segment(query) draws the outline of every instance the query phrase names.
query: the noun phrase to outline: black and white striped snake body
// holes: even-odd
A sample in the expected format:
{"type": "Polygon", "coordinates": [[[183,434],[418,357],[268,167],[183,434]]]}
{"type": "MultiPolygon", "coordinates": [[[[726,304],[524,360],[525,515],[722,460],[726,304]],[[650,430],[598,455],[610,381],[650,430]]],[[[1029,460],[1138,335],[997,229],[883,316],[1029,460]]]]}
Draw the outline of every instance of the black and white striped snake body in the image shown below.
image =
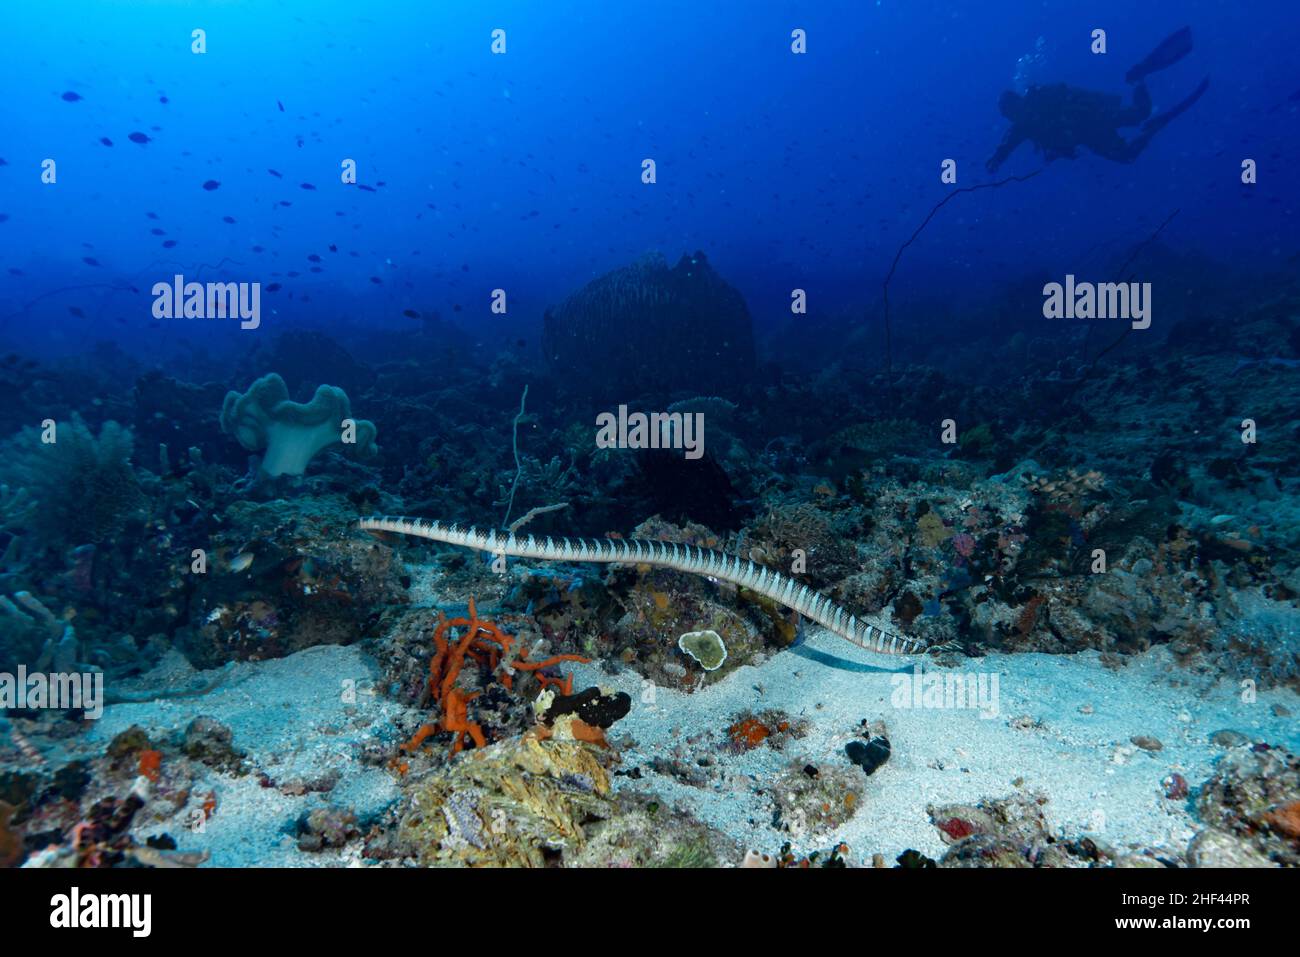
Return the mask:
{"type": "Polygon", "coordinates": [[[862,648],[885,654],[918,654],[926,650],[924,642],[890,633],[856,618],[829,598],[780,573],[736,556],[685,544],[639,539],[582,539],[527,536],[403,517],[378,516],[361,519],[357,525],[364,530],[405,534],[500,555],[549,561],[642,564],[657,566],[723,580],[762,595],[793,610],[862,648]]]}

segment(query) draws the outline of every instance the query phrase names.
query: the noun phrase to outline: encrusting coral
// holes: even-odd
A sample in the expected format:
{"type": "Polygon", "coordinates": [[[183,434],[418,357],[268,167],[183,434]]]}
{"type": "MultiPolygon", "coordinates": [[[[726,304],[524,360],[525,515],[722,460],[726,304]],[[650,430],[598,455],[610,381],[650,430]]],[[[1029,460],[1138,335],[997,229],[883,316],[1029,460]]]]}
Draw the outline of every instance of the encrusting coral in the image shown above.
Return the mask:
{"type": "Polygon", "coordinates": [[[704,630],[685,633],[678,638],[678,645],[682,651],[689,655],[707,671],[715,671],[726,661],[727,652],[724,640],[713,630],[704,630]]]}
{"type": "Polygon", "coordinates": [[[606,753],[584,742],[546,739],[530,732],[469,753],[462,759],[404,784],[408,797],[399,816],[397,833],[404,853],[426,866],[625,867],[633,866],[714,867],[718,862],[739,859],[742,850],[723,833],[701,822],[684,808],[669,806],[656,796],[615,792],[606,753]]]}
{"type": "Polygon", "coordinates": [[[507,741],[479,751],[415,784],[408,809],[401,819],[399,833],[423,864],[544,866],[548,847],[582,848],[585,840],[584,824],[612,816],[609,777],[589,746],[575,742],[544,741],[527,734],[523,739],[507,741]]]}
{"type": "Polygon", "coordinates": [[[340,388],[321,384],[308,404],[291,401],[284,380],[274,372],[254,381],[246,393],[230,392],[225,397],[220,419],[222,430],[234,436],[244,448],[253,451],[265,450],[260,470],[269,476],[302,475],[313,457],[325,448],[340,443],[363,458],[375,454],[376,427],[368,420],[352,420],[349,396],[340,388]],[[349,426],[355,431],[346,439],[349,426]]]}

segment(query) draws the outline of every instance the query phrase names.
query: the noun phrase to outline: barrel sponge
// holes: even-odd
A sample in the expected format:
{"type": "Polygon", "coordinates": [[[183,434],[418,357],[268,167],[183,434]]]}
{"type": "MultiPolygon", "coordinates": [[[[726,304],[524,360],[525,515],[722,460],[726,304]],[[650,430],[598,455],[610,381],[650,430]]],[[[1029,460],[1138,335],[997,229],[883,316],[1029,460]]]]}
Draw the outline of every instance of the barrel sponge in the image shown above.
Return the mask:
{"type": "Polygon", "coordinates": [[[350,401],[345,391],[333,386],[320,384],[311,400],[305,404],[291,401],[284,381],[278,374],[272,373],[254,381],[246,393],[228,392],[223,403],[220,421],[223,432],[233,435],[245,449],[256,451],[265,449],[260,469],[269,476],[302,475],[311,459],[320,451],[334,444],[342,444],[360,458],[376,453],[374,424],[367,420],[355,420],[355,442],[342,443],[344,420],[351,419],[350,401]]]}
{"type": "Polygon", "coordinates": [[[713,388],[736,391],[753,380],[757,363],[752,320],[743,296],[713,269],[703,252],[695,252],[670,267],[662,255],[655,253],[597,278],[544,314],[542,344],[545,357],[566,390],[605,402],[610,396],[698,391],[701,382],[711,383],[713,388]]]}

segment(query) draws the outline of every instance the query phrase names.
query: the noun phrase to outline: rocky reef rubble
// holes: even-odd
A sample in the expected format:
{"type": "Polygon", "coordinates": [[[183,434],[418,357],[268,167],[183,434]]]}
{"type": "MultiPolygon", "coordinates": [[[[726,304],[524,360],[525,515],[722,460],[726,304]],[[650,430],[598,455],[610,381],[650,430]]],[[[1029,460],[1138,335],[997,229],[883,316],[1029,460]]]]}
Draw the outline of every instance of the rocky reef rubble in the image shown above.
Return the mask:
{"type": "Polygon", "coordinates": [[[529,734],[470,753],[464,760],[408,785],[409,804],[399,820],[399,838],[417,860],[426,865],[614,867],[706,867],[739,860],[741,850],[721,834],[704,826],[683,809],[669,809],[652,797],[617,797],[611,791],[608,766],[611,756],[592,745],[574,741],[544,740],[529,734]]]}

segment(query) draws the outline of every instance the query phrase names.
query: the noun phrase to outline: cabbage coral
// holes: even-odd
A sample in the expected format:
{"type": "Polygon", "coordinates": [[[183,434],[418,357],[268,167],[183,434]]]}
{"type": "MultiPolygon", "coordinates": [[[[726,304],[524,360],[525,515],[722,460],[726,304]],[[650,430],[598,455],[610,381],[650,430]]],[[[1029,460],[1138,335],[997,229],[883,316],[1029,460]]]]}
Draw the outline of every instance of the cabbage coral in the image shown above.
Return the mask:
{"type": "Polygon", "coordinates": [[[345,423],[352,420],[349,398],[343,390],[330,385],[320,385],[312,399],[306,404],[291,401],[284,380],[277,374],[271,373],[255,381],[245,393],[229,392],[225,398],[220,419],[222,431],[232,435],[249,451],[265,450],[260,469],[269,476],[303,475],[311,459],[321,450],[340,443],[362,457],[376,453],[374,424],[367,420],[355,420],[353,441],[344,442],[345,423]]]}

